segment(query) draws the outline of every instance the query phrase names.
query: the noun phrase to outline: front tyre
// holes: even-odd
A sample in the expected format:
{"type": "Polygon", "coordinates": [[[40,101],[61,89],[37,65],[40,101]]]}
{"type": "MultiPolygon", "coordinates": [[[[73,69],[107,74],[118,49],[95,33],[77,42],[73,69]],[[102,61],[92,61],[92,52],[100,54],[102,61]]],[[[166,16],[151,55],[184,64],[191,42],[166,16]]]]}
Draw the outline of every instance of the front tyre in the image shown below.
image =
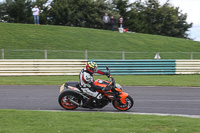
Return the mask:
{"type": "Polygon", "coordinates": [[[61,93],[58,99],[58,101],[61,107],[62,107],[67,110],[73,110],[77,108],[78,106],[74,104],[71,102],[69,101],[72,100],[76,102],[76,103],[80,103],[80,100],[77,94],[70,92],[66,91],[62,93],[61,93]]]}
{"type": "Polygon", "coordinates": [[[134,102],[131,96],[129,96],[125,98],[126,103],[124,104],[123,104],[119,101],[113,101],[112,103],[115,108],[121,111],[126,111],[130,109],[130,107],[131,109],[134,104],[134,102]]]}

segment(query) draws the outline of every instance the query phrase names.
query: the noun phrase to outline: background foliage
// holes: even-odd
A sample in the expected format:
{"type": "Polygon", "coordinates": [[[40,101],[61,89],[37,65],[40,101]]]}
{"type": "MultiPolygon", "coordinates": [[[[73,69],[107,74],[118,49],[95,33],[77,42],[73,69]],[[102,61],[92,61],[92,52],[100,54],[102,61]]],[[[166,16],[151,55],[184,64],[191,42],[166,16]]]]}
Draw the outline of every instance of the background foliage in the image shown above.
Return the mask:
{"type": "Polygon", "coordinates": [[[34,1],[28,0],[7,0],[3,3],[0,3],[0,21],[4,22],[15,23],[33,23],[32,11],[31,10],[36,3],[40,9],[40,24],[63,25],[80,27],[95,28],[102,29],[103,25],[102,19],[106,11],[110,17],[112,14],[116,19],[115,25],[116,29],[118,24],[118,20],[121,15],[124,19],[124,27],[134,32],[153,34],[168,36],[190,39],[188,37],[187,31],[192,27],[192,23],[188,23],[186,20],[187,18],[187,14],[180,11],[179,7],[174,7],[168,0],[162,6],[158,0],[147,0],[143,3],[141,0],[137,0],[133,3],[130,3],[129,0],[52,0],[49,4],[47,0],[38,0],[34,1]]]}

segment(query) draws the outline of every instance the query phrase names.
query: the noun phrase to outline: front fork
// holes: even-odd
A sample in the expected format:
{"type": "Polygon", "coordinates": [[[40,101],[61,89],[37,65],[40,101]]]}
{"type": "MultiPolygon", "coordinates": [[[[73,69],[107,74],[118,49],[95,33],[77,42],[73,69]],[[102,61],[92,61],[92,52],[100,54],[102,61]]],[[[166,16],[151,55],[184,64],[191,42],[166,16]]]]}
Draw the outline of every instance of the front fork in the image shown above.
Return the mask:
{"type": "Polygon", "coordinates": [[[119,92],[119,95],[117,95],[117,100],[121,102],[119,103],[126,104],[126,100],[125,100],[127,96],[128,98],[128,93],[123,92],[119,92]]]}

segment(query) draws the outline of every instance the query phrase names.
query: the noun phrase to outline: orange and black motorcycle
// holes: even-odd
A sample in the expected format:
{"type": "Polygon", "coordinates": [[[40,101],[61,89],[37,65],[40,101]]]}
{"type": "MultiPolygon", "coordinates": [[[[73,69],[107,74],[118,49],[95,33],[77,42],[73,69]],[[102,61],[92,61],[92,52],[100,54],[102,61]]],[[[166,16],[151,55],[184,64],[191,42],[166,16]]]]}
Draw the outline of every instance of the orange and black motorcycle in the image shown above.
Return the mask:
{"type": "MultiPolygon", "coordinates": [[[[133,107],[134,102],[131,96],[127,93],[123,92],[123,90],[121,86],[119,84],[115,83],[115,79],[110,75],[108,76],[110,80],[111,81],[109,81],[98,79],[93,83],[96,85],[104,87],[109,86],[111,87],[110,91],[106,91],[98,90],[99,93],[101,93],[102,97],[101,99],[97,99],[92,101],[89,106],[91,110],[91,108],[102,108],[112,102],[113,106],[117,109],[121,111],[126,111],[133,107]]],[[[79,83],[75,81],[71,81],[67,82],[60,87],[60,94],[58,99],[60,106],[61,106],[65,109],[69,110],[73,110],[77,108],[78,107],[88,108],[88,106],[85,106],[85,104],[87,100],[92,98],[92,97],[82,91],[79,83]]],[[[110,74],[110,71],[108,67],[107,68],[107,69],[110,74]]]]}

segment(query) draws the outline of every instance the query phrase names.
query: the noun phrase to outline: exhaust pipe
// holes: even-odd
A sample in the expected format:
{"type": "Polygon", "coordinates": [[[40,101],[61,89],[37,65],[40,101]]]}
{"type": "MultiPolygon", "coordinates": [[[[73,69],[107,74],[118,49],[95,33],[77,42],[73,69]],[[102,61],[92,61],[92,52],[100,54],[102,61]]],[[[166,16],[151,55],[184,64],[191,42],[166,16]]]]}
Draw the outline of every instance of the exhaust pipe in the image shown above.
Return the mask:
{"type": "Polygon", "coordinates": [[[75,101],[71,99],[67,99],[70,100],[68,101],[77,106],[80,106],[80,104],[75,101]]]}

